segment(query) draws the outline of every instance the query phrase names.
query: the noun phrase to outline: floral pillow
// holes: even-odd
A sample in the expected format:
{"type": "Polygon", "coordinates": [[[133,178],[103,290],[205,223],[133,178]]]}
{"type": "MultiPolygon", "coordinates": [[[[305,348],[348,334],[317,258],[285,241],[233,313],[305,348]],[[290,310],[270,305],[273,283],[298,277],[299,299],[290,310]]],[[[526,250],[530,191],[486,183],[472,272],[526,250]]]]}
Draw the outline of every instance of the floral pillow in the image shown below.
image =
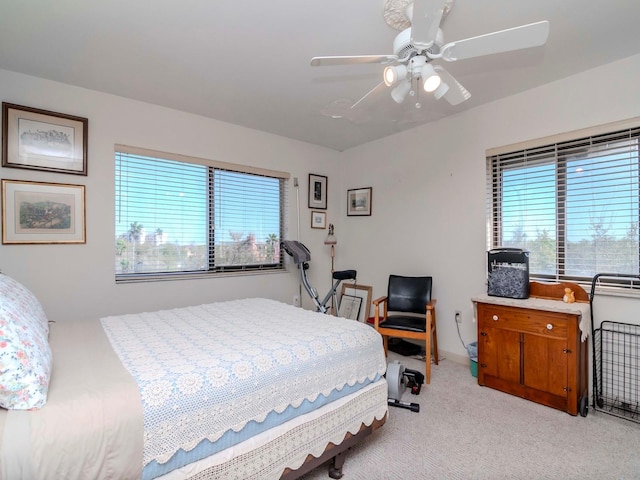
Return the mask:
{"type": "Polygon", "coordinates": [[[52,366],[52,356],[48,340],[48,321],[40,303],[32,292],[16,281],[4,274],[0,274],[0,408],[23,410],[43,407],[46,401],[52,366]]]}

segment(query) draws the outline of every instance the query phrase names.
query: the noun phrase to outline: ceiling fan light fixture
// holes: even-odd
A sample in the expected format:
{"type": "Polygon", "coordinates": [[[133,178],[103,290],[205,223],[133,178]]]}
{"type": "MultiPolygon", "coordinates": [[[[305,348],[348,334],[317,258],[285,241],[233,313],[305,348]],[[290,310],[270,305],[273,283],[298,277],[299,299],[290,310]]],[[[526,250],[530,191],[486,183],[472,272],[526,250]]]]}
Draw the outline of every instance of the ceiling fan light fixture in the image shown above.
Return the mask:
{"type": "Polygon", "coordinates": [[[421,75],[423,82],[423,87],[425,91],[429,93],[433,92],[438,89],[441,84],[441,79],[440,77],[432,65],[427,63],[422,67],[421,71],[421,75]]]}
{"type": "MultiPolygon", "coordinates": [[[[442,21],[456,0],[385,0],[385,19],[389,25],[402,31],[393,40],[393,54],[313,57],[310,66],[340,65],[381,64],[385,67],[382,81],[349,108],[349,113],[380,89],[389,88],[393,100],[398,104],[403,103],[408,95],[411,103],[420,108],[420,90],[430,93],[438,100],[442,98],[454,107],[471,98],[471,93],[440,65],[445,61],[450,62],[540,46],[545,44],[549,35],[549,24],[546,20],[446,43],[441,27],[442,21]]],[[[350,118],[342,111],[330,111],[330,116],[350,118]]]]}
{"type": "Polygon", "coordinates": [[[401,104],[411,89],[411,83],[408,79],[395,87],[391,92],[391,97],[396,103],[401,104]]]}
{"type": "Polygon", "coordinates": [[[407,76],[407,69],[405,65],[399,65],[397,66],[389,66],[385,67],[383,74],[383,80],[385,84],[389,87],[394,85],[398,82],[405,79],[407,76]]]}

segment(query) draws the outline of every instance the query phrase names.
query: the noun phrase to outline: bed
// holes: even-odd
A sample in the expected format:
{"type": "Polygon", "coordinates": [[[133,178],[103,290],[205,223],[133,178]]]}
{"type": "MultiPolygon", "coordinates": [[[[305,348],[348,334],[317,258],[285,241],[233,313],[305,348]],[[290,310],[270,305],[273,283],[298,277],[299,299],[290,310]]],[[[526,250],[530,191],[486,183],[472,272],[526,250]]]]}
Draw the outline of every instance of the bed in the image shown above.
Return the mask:
{"type": "MultiPolygon", "coordinates": [[[[41,389],[18,397],[16,406],[0,409],[0,480],[29,479],[103,479],[241,479],[296,478],[331,458],[330,476],[339,479],[346,449],[385,423],[387,412],[386,362],[379,335],[366,324],[307,311],[269,299],[254,298],[137,314],[108,317],[95,321],[50,323],[45,343],[39,331],[27,343],[50,349],[50,380],[43,382],[47,372],[37,373],[41,389]],[[27,410],[24,400],[40,395],[44,389],[47,401],[27,410]]],[[[0,402],[11,362],[1,349],[17,313],[8,316],[0,304],[0,402]]],[[[0,295],[5,296],[0,277],[0,295]]]]}

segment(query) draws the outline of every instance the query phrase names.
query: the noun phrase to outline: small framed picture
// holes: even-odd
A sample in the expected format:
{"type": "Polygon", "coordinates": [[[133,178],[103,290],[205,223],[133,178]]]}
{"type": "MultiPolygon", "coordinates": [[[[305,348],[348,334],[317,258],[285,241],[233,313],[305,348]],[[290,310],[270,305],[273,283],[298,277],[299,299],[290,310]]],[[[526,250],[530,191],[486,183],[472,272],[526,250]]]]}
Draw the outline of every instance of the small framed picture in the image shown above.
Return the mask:
{"type": "Polygon", "coordinates": [[[88,127],[88,119],[34,108],[2,102],[3,129],[2,134],[2,166],[69,174],[87,175],[88,127]]]}
{"type": "Polygon", "coordinates": [[[326,210],[327,208],[327,177],[325,176],[313,174],[309,174],[309,192],[308,207],[310,208],[326,210]]]}
{"type": "Polygon", "coordinates": [[[2,179],[2,244],[60,244],[85,243],[85,185],[58,184],[26,181],[17,181],[2,179]]]}
{"type": "MultiPolygon", "coordinates": [[[[358,311],[354,319],[366,323],[370,316],[372,301],[372,287],[370,286],[355,284],[352,285],[343,283],[342,286],[341,297],[339,309],[339,316],[346,316],[341,314],[343,311],[343,300],[345,308],[349,305],[350,311],[353,312],[354,302],[356,302],[353,297],[361,299],[358,306],[358,311]]],[[[345,318],[352,318],[350,315],[345,318]]]]}
{"type": "Polygon", "coordinates": [[[372,187],[366,187],[368,188],[352,189],[347,191],[347,216],[370,216],[372,211],[372,187]]]}
{"type": "Polygon", "coordinates": [[[361,297],[350,295],[341,295],[340,303],[338,311],[338,316],[340,317],[358,321],[359,320],[360,312],[363,301],[361,297]]]}
{"type": "Polygon", "coordinates": [[[311,228],[321,229],[325,229],[326,227],[326,212],[312,211],[311,214],[311,228]]]}

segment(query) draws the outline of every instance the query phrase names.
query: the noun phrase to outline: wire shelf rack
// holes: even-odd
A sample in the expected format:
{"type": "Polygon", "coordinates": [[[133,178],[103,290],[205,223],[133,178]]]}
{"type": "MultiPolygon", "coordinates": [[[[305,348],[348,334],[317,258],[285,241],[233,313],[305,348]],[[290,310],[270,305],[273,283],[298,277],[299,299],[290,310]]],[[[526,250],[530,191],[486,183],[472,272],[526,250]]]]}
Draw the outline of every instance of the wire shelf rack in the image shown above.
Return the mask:
{"type": "Polygon", "coordinates": [[[595,332],[594,340],[595,362],[595,371],[594,408],[612,415],[640,422],[640,381],[639,377],[640,367],[640,326],[617,322],[604,321],[595,332]]]}
{"type": "MultiPolygon", "coordinates": [[[[640,423],[640,325],[611,321],[603,321],[595,328],[593,316],[593,301],[595,293],[595,286],[598,278],[606,274],[599,274],[594,277],[591,292],[591,318],[593,338],[593,407],[596,411],[600,411],[618,417],[640,423]]],[[[628,277],[633,278],[638,279],[637,275],[628,277]]],[[[616,275],[616,277],[627,277],[622,275],[616,275]]]]}

